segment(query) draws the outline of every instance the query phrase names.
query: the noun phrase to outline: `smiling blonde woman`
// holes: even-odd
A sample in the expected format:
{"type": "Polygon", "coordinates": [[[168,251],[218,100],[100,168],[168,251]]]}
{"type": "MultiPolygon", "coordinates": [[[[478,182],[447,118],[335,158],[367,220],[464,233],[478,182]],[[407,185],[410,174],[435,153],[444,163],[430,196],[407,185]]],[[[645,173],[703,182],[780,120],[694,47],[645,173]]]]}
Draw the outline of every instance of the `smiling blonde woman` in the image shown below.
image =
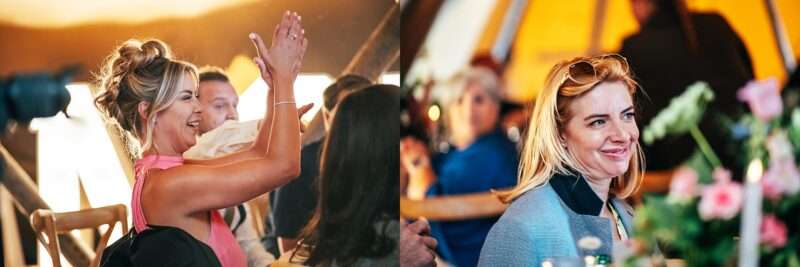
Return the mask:
{"type": "Polygon", "coordinates": [[[545,85],[537,99],[530,120],[532,127],[527,134],[520,162],[519,183],[514,189],[498,194],[503,201],[512,203],[490,232],[482,249],[479,262],[479,266],[540,266],[543,261],[564,258],[581,258],[586,255],[599,254],[610,255],[613,242],[627,239],[631,232],[633,214],[630,207],[623,201],[637,190],[642,180],[644,161],[638,141],[639,131],[636,124],[634,96],[638,86],[633,79],[625,59],[617,55],[603,55],[594,57],[581,57],[555,65],[548,75],[545,85]],[[603,242],[597,250],[585,251],[578,247],[578,240],[592,236],[598,238],[603,242]]]}

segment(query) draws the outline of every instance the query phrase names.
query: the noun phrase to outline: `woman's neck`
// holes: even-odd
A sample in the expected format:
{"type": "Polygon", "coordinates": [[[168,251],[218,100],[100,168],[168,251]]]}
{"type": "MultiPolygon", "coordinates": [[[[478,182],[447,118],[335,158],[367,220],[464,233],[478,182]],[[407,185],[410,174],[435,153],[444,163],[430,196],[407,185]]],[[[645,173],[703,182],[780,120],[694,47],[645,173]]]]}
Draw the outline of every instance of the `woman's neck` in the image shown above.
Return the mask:
{"type": "Polygon", "coordinates": [[[585,176],[585,179],[597,196],[601,199],[604,204],[607,203],[611,182],[614,178],[600,179],[596,179],[585,176]]]}
{"type": "Polygon", "coordinates": [[[455,137],[452,139],[452,143],[454,147],[459,150],[462,150],[468,147],[473,143],[475,139],[470,137],[455,137]]]}
{"type": "Polygon", "coordinates": [[[468,147],[474,143],[480,138],[485,135],[491,134],[495,129],[491,129],[481,132],[473,132],[469,130],[464,130],[461,132],[456,132],[452,134],[451,142],[457,149],[462,150],[468,147]]]}
{"type": "Polygon", "coordinates": [[[468,130],[463,127],[457,127],[454,125],[452,134],[450,140],[451,144],[459,150],[464,149],[473,143],[475,139],[475,136],[471,134],[468,130]]]}

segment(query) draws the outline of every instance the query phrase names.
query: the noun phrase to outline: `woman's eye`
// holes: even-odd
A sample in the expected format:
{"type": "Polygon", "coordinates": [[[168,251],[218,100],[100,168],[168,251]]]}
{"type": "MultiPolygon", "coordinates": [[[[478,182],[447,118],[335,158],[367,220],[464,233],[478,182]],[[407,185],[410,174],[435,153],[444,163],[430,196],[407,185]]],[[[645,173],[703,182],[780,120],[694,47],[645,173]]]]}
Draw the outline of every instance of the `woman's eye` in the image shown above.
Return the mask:
{"type": "Polygon", "coordinates": [[[624,116],[625,119],[630,120],[635,119],[635,113],[633,112],[627,112],[629,113],[625,113],[624,116]]]}
{"type": "Polygon", "coordinates": [[[592,127],[597,127],[601,126],[605,124],[605,120],[597,120],[590,122],[589,126],[592,127]]]}

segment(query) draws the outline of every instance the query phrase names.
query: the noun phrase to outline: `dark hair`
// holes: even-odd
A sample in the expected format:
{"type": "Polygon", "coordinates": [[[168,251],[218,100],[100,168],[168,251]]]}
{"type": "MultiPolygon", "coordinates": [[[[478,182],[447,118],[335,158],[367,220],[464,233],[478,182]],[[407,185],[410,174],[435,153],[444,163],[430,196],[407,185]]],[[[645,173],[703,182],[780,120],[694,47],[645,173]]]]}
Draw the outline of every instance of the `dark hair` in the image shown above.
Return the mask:
{"type": "Polygon", "coordinates": [[[230,82],[228,77],[221,68],[214,66],[206,66],[199,68],[198,73],[199,78],[199,82],[211,81],[215,81],[230,82]]]}
{"type": "Polygon", "coordinates": [[[333,110],[337,104],[340,93],[344,91],[354,91],[368,86],[372,84],[370,80],[362,76],[357,75],[353,74],[348,74],[340,77],[332,84],[325,89],[323,93],[323,103],[324,107],[328,110],[333,110]]]}
{"type": "Polygon", "coordinates": [[[399,234],[389,234],[389,222],[399,219],[399,114],[399,86],[377,84],[360,90],[349,95],[342,100],[333,119],[330,130],[323,144],[320,177],[318,183],[319,196],[315,212],[303,231],[299,248],[301,257],[307,257],[305,264],[313,266],[334,264],[348,266],[362,258],[379,258],[387,255],[396,249],[397,241],[390,238],[399,234]],[[380,227],[375,226],[382,221],[380,227]]]}

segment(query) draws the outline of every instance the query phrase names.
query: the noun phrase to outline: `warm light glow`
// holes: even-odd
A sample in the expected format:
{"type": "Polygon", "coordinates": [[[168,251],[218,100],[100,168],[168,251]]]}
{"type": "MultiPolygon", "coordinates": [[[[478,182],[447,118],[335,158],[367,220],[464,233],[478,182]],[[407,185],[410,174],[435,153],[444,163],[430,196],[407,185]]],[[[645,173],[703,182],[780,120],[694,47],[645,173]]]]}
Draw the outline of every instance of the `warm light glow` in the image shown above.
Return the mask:
{"type": "Polygon", "coordinates": [[[228,67],[225,68],[225,73],[228,77],[229,81],[236,91],[237,95],[242,95],[245,90],[251,86],[254,80],[260,77],[260,72],[258,67],[253,61],[251,56],[244,54],[240,54],[233,57],[228,67]]]}
{"type": "MultiPolygon", "coordinates": [[[[326,87],[330,85],[334,80],[326,74],[299,74],[294,85],[295,102],[298,107],[310,103],[314,104],[311,110],[306,113],[301,119],[305,123],[309,122],[319,110],[322,105],[322,93],[326,87]]],[[[267,85],[262,79],[258,78],[241,94],[238,109],[240,121],[245,121],[263,118],[266,108],[266,103],[267,85]]]]}
{"type": "Polygon", "coordinates": [[[763,166],[760,160],[761,159],[753,159],[749,164],[747,170],[746,177],[746,181],[749,183],[758,183],[762,177],[763,173],[763,166]]]}
{"type": "MultiPolygon", "coordinates": [[[[315,105],[300,119],[307,124],[322,107],[322,96],[324,89],[334,82],[334,78],[326,74],[315,73],[299,74],[294,85],[295,102],[298,107],[312,102],[315,105]]],[[[266,108],[267,84],[259,77],[248,87],[241,93],[238,108],[240,122],[263,118],[266,108]]],[[[380,77],[379,82],[399,86],[400,84],[400,77],[399,73],[386,73],[380,77]]]]}
{"type": "Polygon", "coordinates": [[[397,72],[393,72],[389,73],[386,73],[382,75],[379,82],[383,84],[389,84],[393,85],[400,86],[400,74],[397,72]]]}
{"type": "Polygon", "coordinates": [[[431,75],[435,80],[442,81],[449,78],[468,64],[488,19],[493,9],[498,1],[493,0],[471,1],[444,1],[428,34],[421,50],[428,58],[427,66],[423,67],[427,73],[413,72],[408,79],[416,80],[420,76],[431,75]]]}
{"type": "MultiPolygon", "coordinates": [[[[80,209],[80,194],[79,179],[85,190],[91,207],[97,207],[118,204],[129,205],[132,191],[102,119],[94,107],[91,92],[86,84],[71,84],[66,87],[72,98],[67,110],[72,118],[68,119],[61,113],[49,118],[36,119],[31,122],[37,134],[37,157],[39,194],[54,212],[76,211],[80,209]]],[[[46,250],[40,246],[39,260],[40,266],[50,266],[51,262],[46,250]]],[[[111,240],[115,240],[122,236],[121,227],[117,227],[111,236],[111,240]]],[[[73,233],[79,240],[82,236],[73,233]]],[[[128,215],[129,225],[131,217],[128,215]]]]}
{"type": "Polygon", "coordinates": [[[428,110],[428,116],[431,120],[431,121],[435,122],[439,120],[441,113],[441,111],[438,105],[431,105],[428,110]]]}
{"type": "Polygon", "coordinates": [[[126,1],[122,0],[106,0],[102,1],[86,0],[61,1],[55,0],[26,0],[24,1],[0,1],[0,21],[13,23],[25,26],[40,27],[64,27],[97,22],[107,22],[133,24],[164,18],[177,17],[191,17],[201,15],[213,10],[256,1],[257,0],[173,0],[169,1],[153,0],[126,1]]]}

